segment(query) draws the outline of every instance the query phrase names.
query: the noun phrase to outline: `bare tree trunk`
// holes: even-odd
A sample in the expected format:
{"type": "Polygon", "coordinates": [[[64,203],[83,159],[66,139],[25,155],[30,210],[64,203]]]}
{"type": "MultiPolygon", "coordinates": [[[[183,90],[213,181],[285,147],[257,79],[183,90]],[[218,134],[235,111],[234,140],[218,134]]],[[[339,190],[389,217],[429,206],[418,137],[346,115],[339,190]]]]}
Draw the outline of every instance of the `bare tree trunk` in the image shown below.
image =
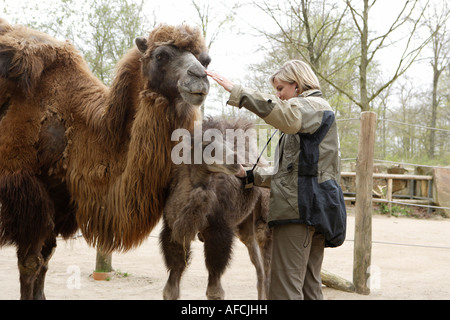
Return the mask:
{"type": "Polygon", "coordinates": [[[311,26],[310,26],[308,17],[309,13],[308,11],[307,4],[308,0],[302,0],[301,2],[302,8],[302,12],[306,34],[307,40],[307,48],[309,55],[310,62],[315,68],[315,69],[319,70],[319,66],[318,61],[314,53],[314,45],[311,34],[311,26]]]}
{"type": "MultiPolygon", "coordinates": [[[[437,117],[437,113],[438,101],[437,94],[439,77],[440,73],[438,69],[437,68],[437,64],[433,65],[433,90],[432,95],[431,118],[430,128],[434,128],[436,127],[437,117]]],[[[435,131],[432,129],[430,130],[429,153],[429,157],[430,159],[434,159],[435,155],[435,131]]]]}
{"type": "Polygon", "coordinates": [[[95,270],[101,272],[110,272],[113,270],[112,267],[112,254],[107,254],[103,253],[99,250],[97,250],[96,261],[96,265],[95,270]]]}
{"type": "MultiPolygon", "coordinates": [[[[426,23],[430,31],[432,42],[433,56],[431,62],[433,70],[433,87],[432,92],[431,115],[430,127],[435,128],[437,125],[437,115],[439,103],[438,90],[440,77],[443,71],[447,68],[450,63],[450,59],[449,55],[450,51],[450,46],[448,43],[448,37],[449,31],[447,28],[447,22],[450,17],[450,11],[447,3],[444,3],[442,7],[436,5],[430,9],[430,15],[426,23]]],[[[436,140],[435,131],[431,129],[429,137],[429,150],[428,154],[430,159],[434,159],[435,157],[436,140]]]]}
{"type": "Polygon", "coordinates": [[[364,0],[363,19],[363,27],[361,35],[361,48],[360,71],[360,103],[361,103],[360,107],[362,112],[370,110],[368,94],[367,83],[368,56],[368,35],[369,31],[368,26],[368,15],[369,9],[368,0],[364,0]]]}

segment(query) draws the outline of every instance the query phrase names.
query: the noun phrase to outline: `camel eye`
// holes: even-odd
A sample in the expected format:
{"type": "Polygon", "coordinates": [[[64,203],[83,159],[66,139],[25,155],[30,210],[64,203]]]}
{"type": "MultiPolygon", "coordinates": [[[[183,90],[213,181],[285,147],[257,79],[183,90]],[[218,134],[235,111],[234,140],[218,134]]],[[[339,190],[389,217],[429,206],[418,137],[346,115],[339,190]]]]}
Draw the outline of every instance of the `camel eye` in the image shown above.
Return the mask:
{"type": "Polygon", "coordinates": [[[164,52],[160,52],[155,55],[155,58],[158,63],[164,63],[168,61],[170,57],[168,53],[164,52]]]}

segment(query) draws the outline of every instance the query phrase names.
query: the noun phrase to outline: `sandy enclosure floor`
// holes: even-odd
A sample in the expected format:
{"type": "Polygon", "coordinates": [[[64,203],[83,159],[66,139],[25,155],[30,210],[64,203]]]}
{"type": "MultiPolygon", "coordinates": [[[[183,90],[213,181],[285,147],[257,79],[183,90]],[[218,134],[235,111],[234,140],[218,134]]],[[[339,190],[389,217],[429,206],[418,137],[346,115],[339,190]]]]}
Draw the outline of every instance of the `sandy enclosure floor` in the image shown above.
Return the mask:
{"type": "MultiPolygon", "coordinates": [[[[372,276],[371,295],[359,295],[355,293],[348,293],[324,287],[325,299],[333,300],[420,299],[450,299],[450,224],[450,220],[424,220],[378,216],[373,217],[372,276]]],[[[58,240],[58,247],[50,263],[45,290],[47,299],[54,300],[128,299],[145,300],[162,299],[162,291],[168,276],[159,247],[158,238],[160,226],[158,225],[147,240],[138,249],[125,253],[114,253],[113,258],[113,266],[117,273],[110,281],[94,281],[91,274],[95,266],[96,250],[86,245],[82,236],[69,241],[58,240]]],[[[257,299],[256,283],[256,273],[244,245],[236,239],[231,263],[222,279],[226,300],[250,300],[257,299]]],[[[206,296],[207,273],[203,259],[203,244],[197,239],[192,245],[193,258],[181,281],[181,299],[204,300],[206,296]]],[[[353,263],[354,216],[349,215],[347,239],[340,248],[326,248],[323,268],[348,280],[352,281],[353,263]]],[[[0,300],[19,299],[19,276],[15,251],[12,246],[0,249],[0,300]]]]}

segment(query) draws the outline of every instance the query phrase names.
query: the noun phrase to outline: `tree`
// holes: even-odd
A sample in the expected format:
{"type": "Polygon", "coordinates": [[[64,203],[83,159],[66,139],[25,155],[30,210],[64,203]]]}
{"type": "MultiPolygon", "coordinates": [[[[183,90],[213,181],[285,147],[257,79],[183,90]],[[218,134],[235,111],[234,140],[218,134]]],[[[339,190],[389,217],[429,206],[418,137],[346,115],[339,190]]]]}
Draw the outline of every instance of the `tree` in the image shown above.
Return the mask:
{"type": "Polygon", "coordinates": [[[132,2],[125,0],[84,0],[83,4],[91,6],[85,22],[88,27],[83,32],[86,36],[82,46],[85,57],[95,75],[106,84],[110,84],[114,67],[118,61],[134,44],[134,39],[141,34],[143,25],[144,17],[142,11],[144,0],[138,0],[141,2],[132,2]]]}
{"type": "MultiPolygon", "coordinates": [[[[114,67],[123,54],[134,45],[134,39],[147,29],[152,26],[149,20],[143,13],[144,0],[136,0],[132,1],[122,0],[63,0],[55,1],[43,0],[33,5],[21,4],[19,11],[23,13],[19,22],[56,37],[71,40],[74,44],[83,54],[93,73],[106,84],[110,84],[114,67]]],[[[15,12],[7,11],[5,6],[4,12],[10,14],[15,12]]],[[[17,11],[16,15],[21,14],[17,11]]]]}
{"type": "MultiPolygon", "coordinates": [[[[348,9],[344,6],[339,6],[336,0],[290,0],[279,3],[259,0],[252,2],[254,6],[266,14],[268,18],[264,25],[254,26],[255,31],[267,39],[259,49],[266,51],[266,58],[260,63],[253,64],[250,69],[252,76],[252,86],[262,91],[268,91],[272,90],[267,81],[268,77],[286,61],[292,59],[300,59],[310,63],[318,76],[322,78],[321,85],[322,92],[338,115],[343,118],[352,118],[357,111],[353,102],[323,79],[328,79],[337,86],[355,95],[358,90],[354,80],[358,75],[356,63],[359,56],[358,51],[357,35],[352,28],[352,22],[349,18],[348,9]]],[[[356,122],[348,121],[340,123],[341,146],[350,156],[356,154],[357,140],[356,122]]]]}
{"type": "Polygon", "coordinates": [[[382,32],[370,28],[369,23],[370,11],[378,0],[363,0],[362,9],[350,0],[345,0],[345,6],[340,5],[338,1],[316,0],[286,0],[284,11],[280,5],[274,6],[265,1],[255,1],[254,5],[263,10],[272,18],[279,30],[278,34],[268,38],[273,42],[281,42],[277,37],[282,35],[303,59],[309,62],[316,74],[332,87],[359,107],[361,111],[367,111],[371,109],[370,104],[388,87],[409,69],[429,40],[429,37],[415,45],[418,28],[423,17],[423,12],[418,9],[418,0],[411,0],[404,3],[394,21],[390,22],[386,31],[382,32]],[[377,67],[376,55],[383,49],[396,42],[395,36],[409,25],[411,26],[401,51],[401,55],[394,71],[386,80],[371,84],[371,74],[377,67]],[[342,74],[343,66],[358,66],[357,83],[342,74]],[[323,52],[330,51],[330,57],[349,55],[343,60],[329,60],[325,66],[321,61],[323,52]],[[343,39],[351,47],[331,46],[336,39],[343,39]],[[343,23],[349,12],[353,26],[352,31],[347,29],[347,24],[343,23]],[[321,21],[317,23],[312,22],[317,16],[317,8],[322,8],[321,21]],[[354,43],[359,46],[358,55],[354,55],[354,43]],[[276,12],[284,12],[287,22],[276,12]],[[344,77],[347,81],[343,84],[336,80],[344,77]],[[358,35],[353,39],[347,39],[348,35],[358,35]],[[298,23],[297,27],[292,22],[298,23]]]}
{"type": "MultiPolygon", "coordinates": [[[[439,82],[442,74],[446,68],[449,68],[450,64],[450,30],[447,29],[447,22],[450,16],[450,11],[447,2],[443,2],[437,6],[436,4],[429,9],[429,15],[425,23],[431,36],[432,57],[431,57],[430,62],[433,70],[431,114],[430,128],[436,128],[437,123],[438,105],[441,103],[438,92],[439,82]]],[[[435,130],[431,129],[429,136],[429,158],[431,159],[435,158],[436,136],[435,130]]]]}
{"type": "Polygon", "coordinates": [[[364,111],[370,111],[370,104],[379,94],[393,83],[409,69],[420,53],[423,48],[428,42],[429,38],[415,46],[413,43],[414,38],[417,34],[417,29],[423,17],[422,11],[417,18],[413,17],[417,10],[417,5],[420,0],[406,1],[394,21],[388,24],[389,28],[383,33],[375,32],[373,37],[370,37],[369,18],[370,11],[378,0],[363,0],[363,8],[359,10],[351,0],[346,0],[346,4],[350,11],[356,29],[360,37],[359,85],[359,89],[360,95],[359,99],[343,90],[336,88],[346,95],[364,111]],[[412,21],[412,27],[405,41],[401,55],[393,74],[389,75],[388,79],[378,84],[370,93],[367,84],[368,74],[368,70],[371,64],[374,63],[376,54],[382,49],[388,46],[389,41],[396,42],[392,37],[395,32],[401,29],[406,23],[412,21]]]}
{"type": "Polygon", "coordinates": [[[215,43],[219,36],[225,26],[230,24],[234,19],[234,13],[236,6],[233,7],[229,13],[223,15],[223,11],[221,9],[219,14],[212,9],[209,1],[201,5],[198,0],[191,0],[191,3],[195,10],[199,19],[199,25],[202,31],[204,37],[207,42],[208,49],[211,49],[212,45],[215,43]]]}
{"type": "MultiPolygon", "coordinates": [[[[191,3],[197,14],[198,20],[198,24],[202,31],[203,37],[205,38],[208,49],[211,50],[212,47],[225,27],[226,26],[231,24],[234,20],[235,10],[237,9],[238,5],[233,6],[227,14],[223,14],[223,10],[212,9],[209,1],[205,1],[202,5],[199,0],[191,0],[191,3]]],[[[205,113],[205,106],[204,104],[200,107],[202,115],[206,114],[205,113]]]]}
{"type": "MultiPolygon", "coordinates": [[[[352,74],[354,70],[355,50],[354,34],[348,26],[348,22],[346,18],[348,12],[346,8],[339,8],[335,1],[319,0],[288,0],[282,3],[275,4],[265,1],[254,1],[253,5],[265,12],[273,23],[273,30],[268,31],[263,27],[255,27],[256,30],[268,40],[267,58],[262,65],[270,64],[278,67],[287,60],[301,58],[310,64],[314,70],[324,77],[332,79],[339,83],[343,73],[352,74]]],[[[328,97],[333,94],[332,89],[324,87],[323,91],[329,91],[328,97]]],[[[344,83],[349,83],[347,78],[344,83]]]]}

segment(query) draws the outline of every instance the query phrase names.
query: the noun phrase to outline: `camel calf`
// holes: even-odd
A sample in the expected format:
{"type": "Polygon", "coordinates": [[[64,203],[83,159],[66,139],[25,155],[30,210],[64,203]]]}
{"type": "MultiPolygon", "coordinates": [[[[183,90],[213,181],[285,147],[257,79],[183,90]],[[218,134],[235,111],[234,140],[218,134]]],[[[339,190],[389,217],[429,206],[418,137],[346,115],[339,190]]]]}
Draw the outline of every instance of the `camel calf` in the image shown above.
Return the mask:
{"type": "MultiPolygon", "coordinates": [[[[267,225],[267,218],[269,198],[269,190],[257,187],[250,189],[244,189],[242,181],[234,175],[243,169],[240,165],[213,164],[208,165],[204,162],[200,164],[180,165],[173,167],[170,191],[163,213],[163,228],[160,235],[161,246],[167,268],[170,272],[169,277],[163,292],[164,299],[178,299],[180,294],[179,284],[183,273],[189,262],[190,254],[190,244],[197,233],[204,243],[205,263],[209,273],[208,284],[206,294],[208,299],[215,300],[224,299],[224,291],[221,284],[221,278],[230,260],[234,235],[238,236],[243,243],[247,246],[250,258],[256,269],[257,279],[258,299],[266,299],[267,278],[270,262],[270,250],[271,238],[267,225]]],[[[214,128],[233,128],[243,125],[242,121],[231,124],[227,122],[220,122],[210,119],[203,122],[203,129],[214,128]]],[[[204,143],[203,148],[207,147],[208,143],[204,143]]]]}

